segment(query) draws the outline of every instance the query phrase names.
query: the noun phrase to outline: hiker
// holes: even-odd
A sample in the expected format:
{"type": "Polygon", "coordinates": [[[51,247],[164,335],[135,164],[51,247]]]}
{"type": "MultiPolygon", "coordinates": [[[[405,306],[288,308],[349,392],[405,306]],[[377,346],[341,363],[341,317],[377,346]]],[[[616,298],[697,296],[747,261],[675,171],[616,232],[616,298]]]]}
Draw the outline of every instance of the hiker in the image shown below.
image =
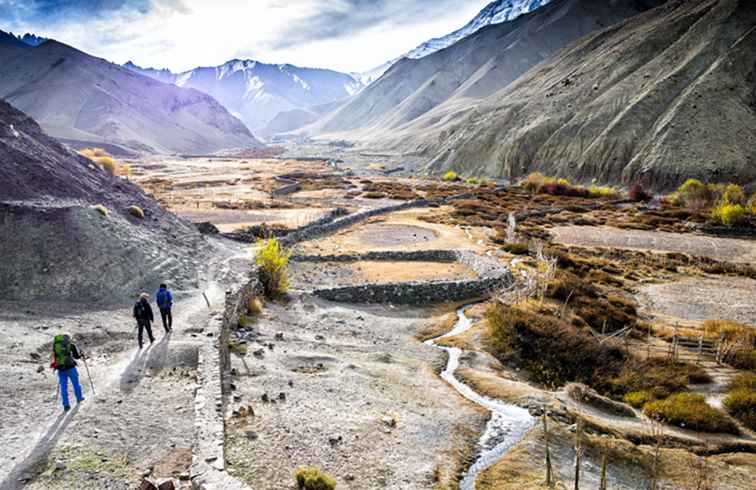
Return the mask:
{"type": "Polygon", "coordinates": [[[163,326],[167,334],[172,331],[172,315],[171,311],[173,304],[173,300],[171,292],[167,289],[167,285],[163,283],[164,284],[160,284],[158,292],[156,294],[156,299],[160,312],[163,326]]]}
{"type": "Polygon", "coordinates": [[[143,331],[146,329],[151,345],[154,341],[151,324],[154,320],[153,313],[149,301],[149,294],[142,292],[133,309],[133,317],[137,320],[139,349],[142,349],[143,345],[143,331]]]}
{"type": "Polygon", "coordinates": [[[81,403],[84,399],[78,377],[77,364],[75,359],[81,359],[83,356],[72,341],[70,335],[64,333],[54,336],[51,364],[51,368],[57,369],[61,396],[64,411],[69,411],[71,407],[69,402],[68,381],[72,383],[77,403],[81,403]]]}

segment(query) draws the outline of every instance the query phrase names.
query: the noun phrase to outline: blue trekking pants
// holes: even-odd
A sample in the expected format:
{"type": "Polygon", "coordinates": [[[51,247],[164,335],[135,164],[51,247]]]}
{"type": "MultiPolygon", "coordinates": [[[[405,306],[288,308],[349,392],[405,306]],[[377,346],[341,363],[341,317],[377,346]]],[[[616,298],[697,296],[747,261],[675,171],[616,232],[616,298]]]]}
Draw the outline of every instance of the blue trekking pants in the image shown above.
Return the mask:
{"type": "Polygon", "coordinates": [[[64,408],[70,407],[68,388],[68,381],[71,380],[77,401],[82,401],[83,399],[82,390],[79,382],[77,369],[75,367],[64,370],[58,370],[58,374],[61,393],[62,403],[64,408]]]}

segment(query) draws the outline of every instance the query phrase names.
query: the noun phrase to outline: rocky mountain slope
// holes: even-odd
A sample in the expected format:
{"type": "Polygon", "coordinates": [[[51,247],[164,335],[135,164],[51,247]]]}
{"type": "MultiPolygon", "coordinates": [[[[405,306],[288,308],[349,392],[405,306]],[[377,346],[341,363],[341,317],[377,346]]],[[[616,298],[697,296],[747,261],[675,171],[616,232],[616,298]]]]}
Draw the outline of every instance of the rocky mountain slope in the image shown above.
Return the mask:
{"type": "MultiPolygon", "coordinates": [[[[410,126],[424,116],[426,120],[420,129],[453,119],[458,106],[470,107],[509,84],[529,69],[580,37],[637,14],[647,8],[648,2],[628,0],[612,3],[596,0],[558,0],[529,14],[519,17],[513,21],[489,26],[447,48],[416,60],[405,58],[392,67],[382,78],[368,87],[342,107],[316,123],[311,129],[314,133],[337,135],[337,139],[349,139],[391,142],[402,136],[410,126]]],[[[419,133],[409,132],[406,137],[414,137],[419,133]]]]}
{"type": "Polygon", "coordinates": [[[470,21],[461,28],[447,35],[424,42],[402,56],[387,62],[366,72],[355,75],[364,85],[368,85],[378,79],[392,66],[403,58],[418,59],[450,46],[481,29],[486,26],[510,21],[526,13],[531,12],[551,1],[552,0],[494,0],[485,7],[470,21]]]}
{"type": "Polygon", "coordinates": [[[255,146],[259,143],[245,126],[212,97],[200,92],[158,82],[101,59],[90,56],[69,46],[51,40],[33,47],[9,35],[0,36],[0,96],[19,109],[33,116],[51,136],[84,144],[110,143],[145,152],[182,153],[207,153],[223,149],[255,146]]]}
{"type": "Polygon", "coordinates": [[[638,180],[657,188],[671,188],[690,176],[713,181],[756,182],[756,10],[751,2],[739,0],[674,0],[648,12],[580,40],[481,103],[463,107],[443,121],[426,119],[408,131],[418,138],[405,138],[400,145],[405,151],[421,152],[433,158],[432,170],[454,168],[465,172],[517,178],[535,170],[572,178],[630,184],[638,180]]]}
{"type": "Polygon", "coordinates": [[[14,259],[0,261],[0,296],[3,301],[24,301],[27,307],[32,307],[34,301],[92,303],[95,307],[116,304],[129,304],[141,290],[152,292],[161,281],[169,281],[178,289],[195,287],[198,266],[207,252],[207,244],[194,228],[163,209],[134,184],[110,175],[84,158],[70,152],[54,139],[46,135],[34,120],[0,100],[0,237],[0,255],[14,259]],[[140,206],[146,217],[141,219],[128,213],[131,206],[140,206]],[[95,209],[95,205],[103,205],[107,215],[95,209]]]}
{"type": "Polygon", "coordinates": [[[289,64],[266,64],[251,60],[233,60],[216,67],[203,67],[176,74],[167,70],[143,69],[130,62],[124,65],[128,69],[167,83],[172,83],[178,86],[193,88],[213,96],[254,131],[262,129],[280,113],[287,111],[308,112],[311,107],[343,100],[358,92],[363,86],[350,75],[330,70],[297,67],[289,64]]]}

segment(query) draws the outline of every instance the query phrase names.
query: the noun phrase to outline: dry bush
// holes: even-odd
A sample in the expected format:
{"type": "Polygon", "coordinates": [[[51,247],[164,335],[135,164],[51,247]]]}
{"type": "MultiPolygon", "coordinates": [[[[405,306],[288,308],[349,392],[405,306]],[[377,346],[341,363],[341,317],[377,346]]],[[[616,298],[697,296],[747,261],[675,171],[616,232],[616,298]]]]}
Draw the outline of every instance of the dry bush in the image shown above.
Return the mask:
{"type": "Polygon", "coordinates": [[[145,214],[142,208],[138,206],[134,205],[128,208],[128,211],[130,215],[134,217],[139,219],[143,219],[145,218],[145,214]]]}
{"type": "Polygon", "coordinates": [[[644,202],[649,201],[654,197],[649,193],[645,189],[640,183],[635,183],[630,189],[628,193],[628,198],[633,201],[638,202],[644,202]]]}
{"type": "Polygon", "coordinates": [[[641,408],[647,403],[657,400],[657,397],[651,392],[647,390],[641,390],[639,391],[633,391],[628,393],[623,396],[623,400],[627,403],[636,408],[641,408]]]}
{"type": "Polygon", "coordinates": [[[520,242],[520,243],[514,242],[516,243],[509,243],[505,244],[500,248],[504,251],[516,255],[528,255],[529,251],[530,251],[529,244],[520,242]]]}
{"type": "Polygon", "coordinates": [[[336,487],[336,481],[326,473],[319,469],[314,467],[304,467],[296,470],[295,474],[295,478],[299,490],[334,490],[336,487]]]}
{"type": "Polygon", "coordinates": [[[98,204],[91,207],[94,209],[101,214],[101,215],[106,217],[109,216],[109,211],[105,206],[101,204],[98,204]]]}
{"type": "Polygon", "coordinates": [[[712,192],[712,188],[708,187],[700,181],[696,179],[687,179],[678,189],[675,194],[675,201],[683,206],[693,208],[699,208],[708,207],[713,200],[712,192]]]}
{"type": "Polygon", "coordinates": [[[739,434],[739,430],[736,424],[724,413],[707,404],[703,395],[692,393],[676,393],[665,399],[650,402],[645,405],[643,411],[649,418],[696,431],[739,434]]]}
{"type": "Polygon", "coordinates": [[[533,172],[527,176],[524,180],[520,182],[520,186],[527,190],[531,192],[540,192],[543,186],[554,181],[553,179],[545,177],[542,173],[538,172],[533,172]]]}
{"type": "Polygon", "coordinates": [[[721,341],[720,350],[721,361],[740,369],[747,369],[751,370],[756,369],[756,336],[753,332],[753,327],[738,322],[726,320],[708,320],[703,323],[702,327],[706,336],[710,338],[716,338],[721,341]]]}
{"type": "Polygon", "coordinates": [[[689,384],[711,382],[710,378],[701,367],[675,360],[662,358],[651,358],[643,360],[636,358],[631,358],[622,368],[618,375],[607,381],[607,391],[617,396],[634,392],[647,392],[642,395],[635,395],[636,400],[644,396],[650,399],[660,399],[665,398],[675,392],[685,390],[689,384]]]}
{"type": "Polygon", "coordinates": [[[248,299],[247,306],[247,310],[249,314],[256,315],[262,313],[263,307],[263,302],[258,296],[253,296],[248,299]]]}
{"type": "Polygon", "coordinates": [[[746,195],[744,191],[740,185],[730,183],[726,185],[720,201],[732,204],[746,205],[746,195]]]}

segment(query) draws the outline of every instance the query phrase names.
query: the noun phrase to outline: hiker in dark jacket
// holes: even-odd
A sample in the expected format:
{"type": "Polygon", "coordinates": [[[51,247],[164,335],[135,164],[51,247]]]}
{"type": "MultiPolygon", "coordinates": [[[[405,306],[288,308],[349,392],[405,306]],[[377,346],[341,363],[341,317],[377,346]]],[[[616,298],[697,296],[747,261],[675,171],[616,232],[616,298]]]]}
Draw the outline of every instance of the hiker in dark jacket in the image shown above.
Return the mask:
{"type": "Polygon", "coordinates": [[[68,387],[68,381],[70,380],[73,387],[77,403],[84,401],[82,390],[78,377],[77,364],[75,359],[81,359],[82,355],[77,348],[68,334],[59,334],[54,337],[52,354],[51,359],[51,367],[57,371],[62,402],[64,411],[70,410],[68,387]]]}
{"type": "Polygon", "coordinates": [[[163,326],[166,332],[167,333],[172,331],[172,312],[173,300],[171,292],[167,288],[166,284],[160,284],[160,288],[156,294],[156,299],[160,312],[163,326]]]}
{"type": "Polygon", "coordinates": [[[151,324],[154,320],[153,313],[149,301],[149,294],[143,292],[134,306],[133,311],[133,317],[137,320],[138,332],[138,341],[140,350],[143,346],[143,330],[146,329],[151,345],[154,341],[154,337],[151,328],[151,324]]]}

